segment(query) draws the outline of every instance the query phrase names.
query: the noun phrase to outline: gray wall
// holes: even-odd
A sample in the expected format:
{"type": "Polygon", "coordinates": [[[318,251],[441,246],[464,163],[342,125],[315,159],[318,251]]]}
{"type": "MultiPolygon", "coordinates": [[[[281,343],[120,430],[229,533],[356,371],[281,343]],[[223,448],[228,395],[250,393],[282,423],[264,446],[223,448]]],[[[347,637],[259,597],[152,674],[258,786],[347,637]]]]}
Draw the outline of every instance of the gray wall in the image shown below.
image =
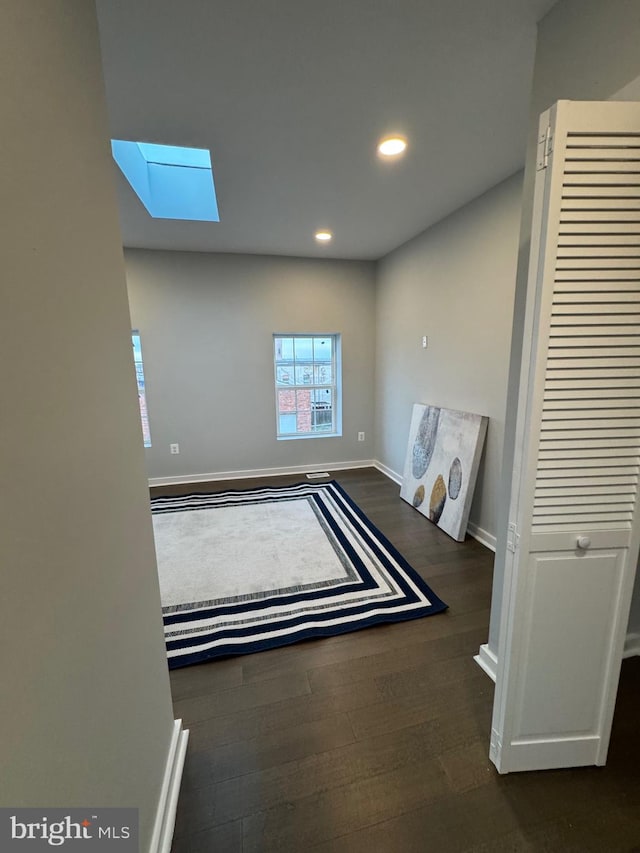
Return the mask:
{"type": "Polygon", "coordinates": [[[493,652],[497,651],[504,573],[507,523],[514,450],[515,423],[529,251],[535,169],[535,152],[539,115],[558,100],[606,100],[640,74],[640,3],[634,0],[560,0],[539,24],[533,84],[530,106],[530,124],[525,172],[515,305],[514,312],[506,429],[498,514],[498,539],[495,567],[489,644],[493,652]]]}
{"type": "Polygon", "coordinates": [[[376,458],[394,471],[402,475],[413,402],[421,402],[488,415],[490,419],[484,456],[469,520],[492,535],[496,528],[496,506],[504,428],[508,363],[515,277],[522,177],[520,172],[380,261],[378,273],[376,389],[376,458]],[[422,349],[421,337],[428,334],[428,349],[422,349]]]}
{"type": "Polygon", "coordinates": [[[4,806],[127,806],[140,808],[143,850],[147,851],[173,724],[129,332],[129,318],[93,4],[82,0],[4,0],[0,33],[0,101],[2,105],[2,310],[0,314],[0,372],[3,400],[0,422],[2,465],[0,648],[2,666],[0,803],[4,806]]]}
{"type": "Polygon", "coordinates": [[[374,265],[370,263],[255,256],[126,250],[126,264],[132,324],[141,334],[153,447],[147,451],[147,471],[150,478],[195,475],[320,464],[372,459],[373,383],[375,344],[375,298],[374,265]],[[272,335],[278,332],[341,333],[342,339],[343,397],[342,437],[276,441],[276,429],[272,335]],[[180,455],[169,455],[169,443],[180,444],[180,455]],[[366,442],[357,442],[357,432],[365,431],[366,442]]]}

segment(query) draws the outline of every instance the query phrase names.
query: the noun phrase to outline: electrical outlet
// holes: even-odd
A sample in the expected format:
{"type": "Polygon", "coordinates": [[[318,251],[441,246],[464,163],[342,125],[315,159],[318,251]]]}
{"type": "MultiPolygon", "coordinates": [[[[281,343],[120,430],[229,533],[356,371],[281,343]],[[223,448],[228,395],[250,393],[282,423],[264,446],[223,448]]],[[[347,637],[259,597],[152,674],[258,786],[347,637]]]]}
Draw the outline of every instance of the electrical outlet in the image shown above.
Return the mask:
{"type": "Polygon", "coordinates": [[[422,347],[424,348],[428,348],[428,337],[429,336],[425,335],[422,338],[422,347]]]}
{"type": "Polygon", "coordinates": [[[365,432],[361,432],[363,431],[359,432],[358,433],[358,441],[361,442],[365,440],[365,432]]]}
{"type": "Polygon", "coordinates": [[[173,454],[179,454],[180,452],[179,444],[177,443],[174,443],[170,444],[170,453],[173,454]]]}

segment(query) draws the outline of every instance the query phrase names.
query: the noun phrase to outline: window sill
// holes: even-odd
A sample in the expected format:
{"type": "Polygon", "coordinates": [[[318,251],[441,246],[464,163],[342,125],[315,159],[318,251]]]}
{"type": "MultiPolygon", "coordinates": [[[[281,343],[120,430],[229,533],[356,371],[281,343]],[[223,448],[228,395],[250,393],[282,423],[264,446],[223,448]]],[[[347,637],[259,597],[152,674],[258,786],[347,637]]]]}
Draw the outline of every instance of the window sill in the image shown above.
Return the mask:
{"type": "Polygon", "coordinates": [[[335,432],[331,433],[327,432],[328,433],[315,433],[303,434],[281,435],[275,437],[279,441],[284,441],[306,439],[316,439],[329,438],[342,437],[342,433],[335,432]]]}

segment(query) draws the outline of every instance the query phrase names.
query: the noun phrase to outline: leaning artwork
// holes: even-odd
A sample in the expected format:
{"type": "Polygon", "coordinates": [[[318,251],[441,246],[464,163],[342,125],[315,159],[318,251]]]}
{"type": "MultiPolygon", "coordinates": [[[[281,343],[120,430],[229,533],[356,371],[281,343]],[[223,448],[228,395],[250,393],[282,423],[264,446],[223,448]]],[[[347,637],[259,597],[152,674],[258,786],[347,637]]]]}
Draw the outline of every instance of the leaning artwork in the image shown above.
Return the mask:
{"type": "Polygon", "coordinates": [[[457,541],[464,541],[479,464],[487,429],[488,418],[480,415],[414,403],[403,480],[400,496],[457,541]]]}

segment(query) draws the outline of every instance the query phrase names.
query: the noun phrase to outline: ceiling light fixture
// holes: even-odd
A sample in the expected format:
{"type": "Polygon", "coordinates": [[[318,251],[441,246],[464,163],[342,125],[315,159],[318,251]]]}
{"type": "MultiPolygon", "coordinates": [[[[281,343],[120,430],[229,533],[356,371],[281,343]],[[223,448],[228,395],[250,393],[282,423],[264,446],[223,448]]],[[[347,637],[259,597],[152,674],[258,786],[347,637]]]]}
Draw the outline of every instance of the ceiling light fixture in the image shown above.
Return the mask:
{"type": "Polygon", "coordinates": [[[323,243],[327,243],[331,241],[333,235],[332,235],[331,231],[324,229],[316,231],[315,236],[316,241],[323,243]]]}
{"type": "Polygon", "coordinates": [[[407,145],[407,141],[402,136],[392,136],[386,137],[380,141],[377,148],[379,155],[386,158],[398,156],[406,151],[407,145]]]}

